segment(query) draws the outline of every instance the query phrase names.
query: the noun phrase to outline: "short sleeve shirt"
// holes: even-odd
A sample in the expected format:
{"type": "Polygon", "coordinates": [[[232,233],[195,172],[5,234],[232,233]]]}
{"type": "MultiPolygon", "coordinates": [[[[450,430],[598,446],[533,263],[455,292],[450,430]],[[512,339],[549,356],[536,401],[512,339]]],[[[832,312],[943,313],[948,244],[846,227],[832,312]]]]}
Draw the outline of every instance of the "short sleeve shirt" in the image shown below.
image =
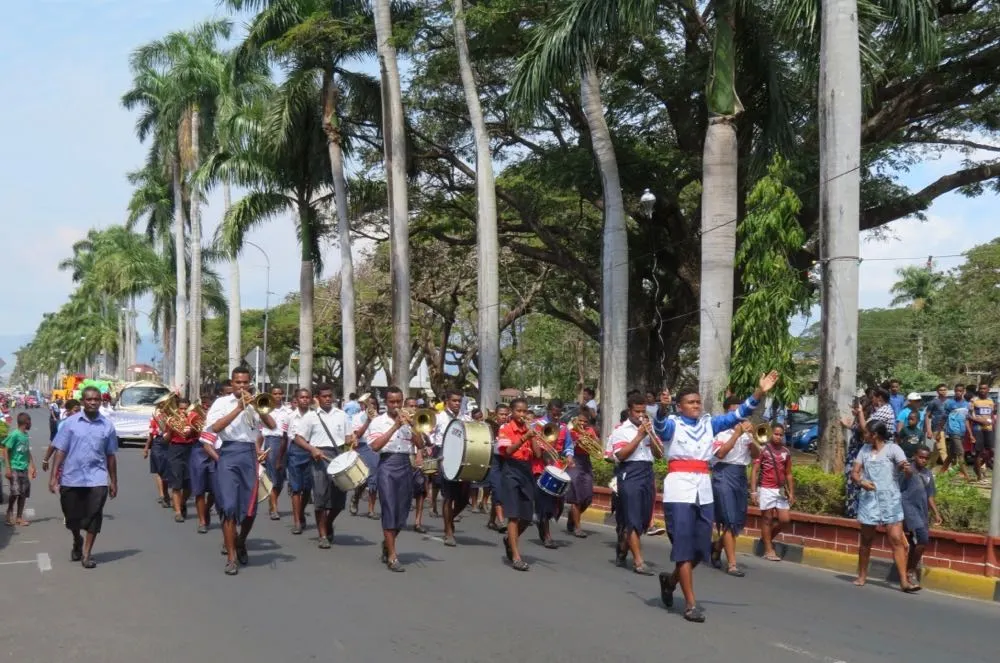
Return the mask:
{"type": "Polygon", "coordinates": [[[912,475],[907,478],[904,474],[900,479],[900,487],[905,524],[908,531],[928,527],[928,520],[929,498],[936,496],[936,488],[933,475],[928,469],[918,471],[914,466],[912,475]]]}
{"type": "Polygon", "coordinates": [[[337,408],[333,408],[328,412],[319,409],[311,411],[305,415],[297,429],[296,434],[306,440],[311,445],[317,448],[331,448],[344,445],[347,433],[347,418],[345,413],[337,408]]]}
{"type": "MultiPolygon", "coordinates": [[[[413,432],[409,425],[404,425],[394,432],[388,443],[379,450],[380,453],[411,453],[413,432]]],[[[395,425],[395,421],[387,414],[382,414],[373,419],[366,432],[366,440],[369,445],[386,433],[395,425]]]]}
{"type": "Polygon", "coordinates": [[[30,441],[28,436],[20,430],[12,430],[3,443],[7,450],[10,463],[10,469],[16,471],[23,471],[28,469],[30,464],[30,441]]]}
{"type": "Polygon", "coordinates": [[[790,451],[785,447],[776,447],[768,442],[763,448],[756,461],[760,469],[760,488],[778,489],[784,486],[787,476],[787,464],[790,457],[790,451]]]}
{"type": "Polygon", "coordinates": [[[508,448],[519,441],[528,431],[527,425],[512,420],[500,428],[497,438],[497,445],[502,454],[512,459],[526,462],[531,460],[533,453],[531,442],[527,441],[512,454],[507,453],[508,448]]]}
{"type": "Polygon", "coordinates": [[[52,442],[52,446],[64,454],[60,484],[65,487],[96,487],[108,485],[108,472],[107,457],[117,452],[118,442],[113,424],[107,419],[99,414],[93,419],[89,419],[83,412],[68,417],[52,442]]]}

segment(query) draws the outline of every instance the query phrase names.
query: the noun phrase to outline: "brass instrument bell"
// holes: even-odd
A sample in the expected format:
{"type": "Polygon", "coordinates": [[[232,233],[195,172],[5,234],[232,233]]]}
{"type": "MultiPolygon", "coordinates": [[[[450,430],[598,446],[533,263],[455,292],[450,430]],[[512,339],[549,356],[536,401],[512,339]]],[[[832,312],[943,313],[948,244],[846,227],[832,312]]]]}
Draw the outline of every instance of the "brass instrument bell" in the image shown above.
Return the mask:
{"type": "Polygon", "coordinates": [[[266,415],[275,409],[277,403],[270,393],[265,392],[254,396],[251,402],[256,412],[262,415],[266,415]]]}
{"type": "Polygon", "coordinates": [[[560,433],[560,427],[558,423],[550,422],[543,426],[541,434],[545,442],[551,444],[557,441],[560,433]]]}
{"type": "Polygon", "coordinates": [[[754,434],[755,441],[760,445],[768,444],[772,436],[772,429],[770,425],[766,423],[762,423],[756,426],[754,434]]]}

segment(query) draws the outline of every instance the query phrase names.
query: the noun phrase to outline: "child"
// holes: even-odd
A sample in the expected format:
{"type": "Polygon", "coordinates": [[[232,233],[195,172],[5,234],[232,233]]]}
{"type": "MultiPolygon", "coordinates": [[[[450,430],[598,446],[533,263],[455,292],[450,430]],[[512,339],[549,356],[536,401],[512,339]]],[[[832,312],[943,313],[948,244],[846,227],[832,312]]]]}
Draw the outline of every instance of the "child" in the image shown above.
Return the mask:
{"type": "Polygon", "coordinates": [[[762,516],[762,526],[761,531],[764,550],[764,558],[770,561],[782,561],[774,548],[773,541],[790,521],[790,506],[794,504],[794,480],[792,474],[792,458],[790,452],[784,445],[784,427],[777,424],[772,427],[771,439],[764,447],[754,463],[751,475],[751,499],[759,506],[762,516]],[[760,480],[758,492],[758,476],[760,480]]]}
{"type": "Polygon", "coordinates": [[[920,448],[915,453],[912,459],[914,465],[911,476],[901,476],[900,483],[905,528],[910,545],[907,564],[907,580],[915,589],[919,587],[919,564],[929,539],[928,506],[934,516],[935,526],[939,526],[942,520],[935,501],[936,489],[933,475],[927,466],[929,461],[930,453],[927,448],[920,448]]]}
{"type": "Polygon", "coordinates": [[[7,436],[3,443],[2,454],[7,469],[5,475],[9,482],[10,494],[6,518],[6,525],[11,526],[27,526],[31,523],[23,518],[24,509],[26,500],[30,495],[30,481],[36,478],[36,470],[30,449],[30,441],[28,435],[31,425],[31,420],[29,414],[21,412],[17,418],[18,428],[7,436]],[[14,518],[14,513],[15,503],[17,507],[16,522],[14,518]]]}
{"type": "MultiPolygon", "coordinates": [[[[81,405],[79,401],[75,399],[68,399],[65,404],[66,415],[58,422],[57,431],[62,428],[68,418],[81,411],[81,405]]],[[[42,468],[44,472],[48,472],[50,459],[55,452],[55,448],[51,443],[46,450],[43,459],[42,468]]]]}
{"type": "Polygon", "coordinates": [[[911,411],[908,415],[907,419],[903,427],[899,432],[899,445],[903,450],[907,458],[912,458],[920,448],[925,448],[925,438],[924,429],[919,424],[919,414],[915,411],[911,411]]]}

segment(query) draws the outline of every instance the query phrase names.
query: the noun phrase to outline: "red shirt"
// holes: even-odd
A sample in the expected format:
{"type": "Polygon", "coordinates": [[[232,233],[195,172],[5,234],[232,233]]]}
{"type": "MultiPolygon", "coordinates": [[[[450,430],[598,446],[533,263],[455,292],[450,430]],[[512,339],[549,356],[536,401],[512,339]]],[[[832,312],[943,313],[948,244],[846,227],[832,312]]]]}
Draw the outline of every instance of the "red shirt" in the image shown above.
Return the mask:
{"type": "Polygon", "coordinates": [[[760,486],[764,488],[779,489],[784,486],[790,467],[791,456],[789,451],[785,446],[777,447],[769,442],[755,461],[759,466],[760,486]]]}
{"type": "MultiPolygon", "coordinates": [[[[172,444],[191,444],[197,440],[197,435],[191,430],[186,434],[182,431],[175,431],[168,428],[168,441],[172,444]]],[[[194,411],[190,411],[184,417],[186,426],[190,427],[197,416],[194,411]]]]}
{"type": "Polygon", "coordinates": [[[161,435],[159,420],[155,416],[150,419],[149,427],[150,435],[155,438],[161,435]]]}
{"type": "Polygon", "coordinates": [[[519,441],[528,431],[528,427],[522,423],[518,423],[512,420],[500,428],[498,435],[498,447],[503,455],[514,460],[525,461],[531,461],[533,454],[532,445],[528,440],[512,454],[508,452],[508,448],[519,441]]]}

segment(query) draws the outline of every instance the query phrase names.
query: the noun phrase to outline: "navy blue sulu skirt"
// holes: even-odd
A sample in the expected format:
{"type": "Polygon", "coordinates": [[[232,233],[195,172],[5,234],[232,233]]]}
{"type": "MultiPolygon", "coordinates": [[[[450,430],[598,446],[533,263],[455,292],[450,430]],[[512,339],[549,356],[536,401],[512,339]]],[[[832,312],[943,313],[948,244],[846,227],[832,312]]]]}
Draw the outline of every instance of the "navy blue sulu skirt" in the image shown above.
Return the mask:
{"type": "Polygon", "coordinates": [[[746,466],[742,465],[721,462],[715,464],[712,470],[712,481],[715,521],[720,529],[729,531],[738,536],[745,526],[748,503],[748,482],[746,472],[746,466]]]}
{"type": "Polygon", "coordinates": [[[529,522],[533,519],[534,505],[535,485],[529,462],[510,459],[504,459],[502,472],[504,488],[503,496],[504,515],[511,520],[519,520],[529,522]]]}
{"type": "Polygon", "coordinates": [[[376,472],[378,497],[381,509],[382,530],[399,531],[405,527],[413,498],[413,470],[408,453],[385,453],[380,455],[376,472]]]}
{"type": "Polygon", "coordinates": [[[652,520],[655,496],[653,488],[653,463],[648,461],[625,461],[621,466],[618,482],[619,502],[618,508],[622,515],[622,531],[626,536],[633,531],[637,532],[640,536],[645,532],[652,520]]]}

